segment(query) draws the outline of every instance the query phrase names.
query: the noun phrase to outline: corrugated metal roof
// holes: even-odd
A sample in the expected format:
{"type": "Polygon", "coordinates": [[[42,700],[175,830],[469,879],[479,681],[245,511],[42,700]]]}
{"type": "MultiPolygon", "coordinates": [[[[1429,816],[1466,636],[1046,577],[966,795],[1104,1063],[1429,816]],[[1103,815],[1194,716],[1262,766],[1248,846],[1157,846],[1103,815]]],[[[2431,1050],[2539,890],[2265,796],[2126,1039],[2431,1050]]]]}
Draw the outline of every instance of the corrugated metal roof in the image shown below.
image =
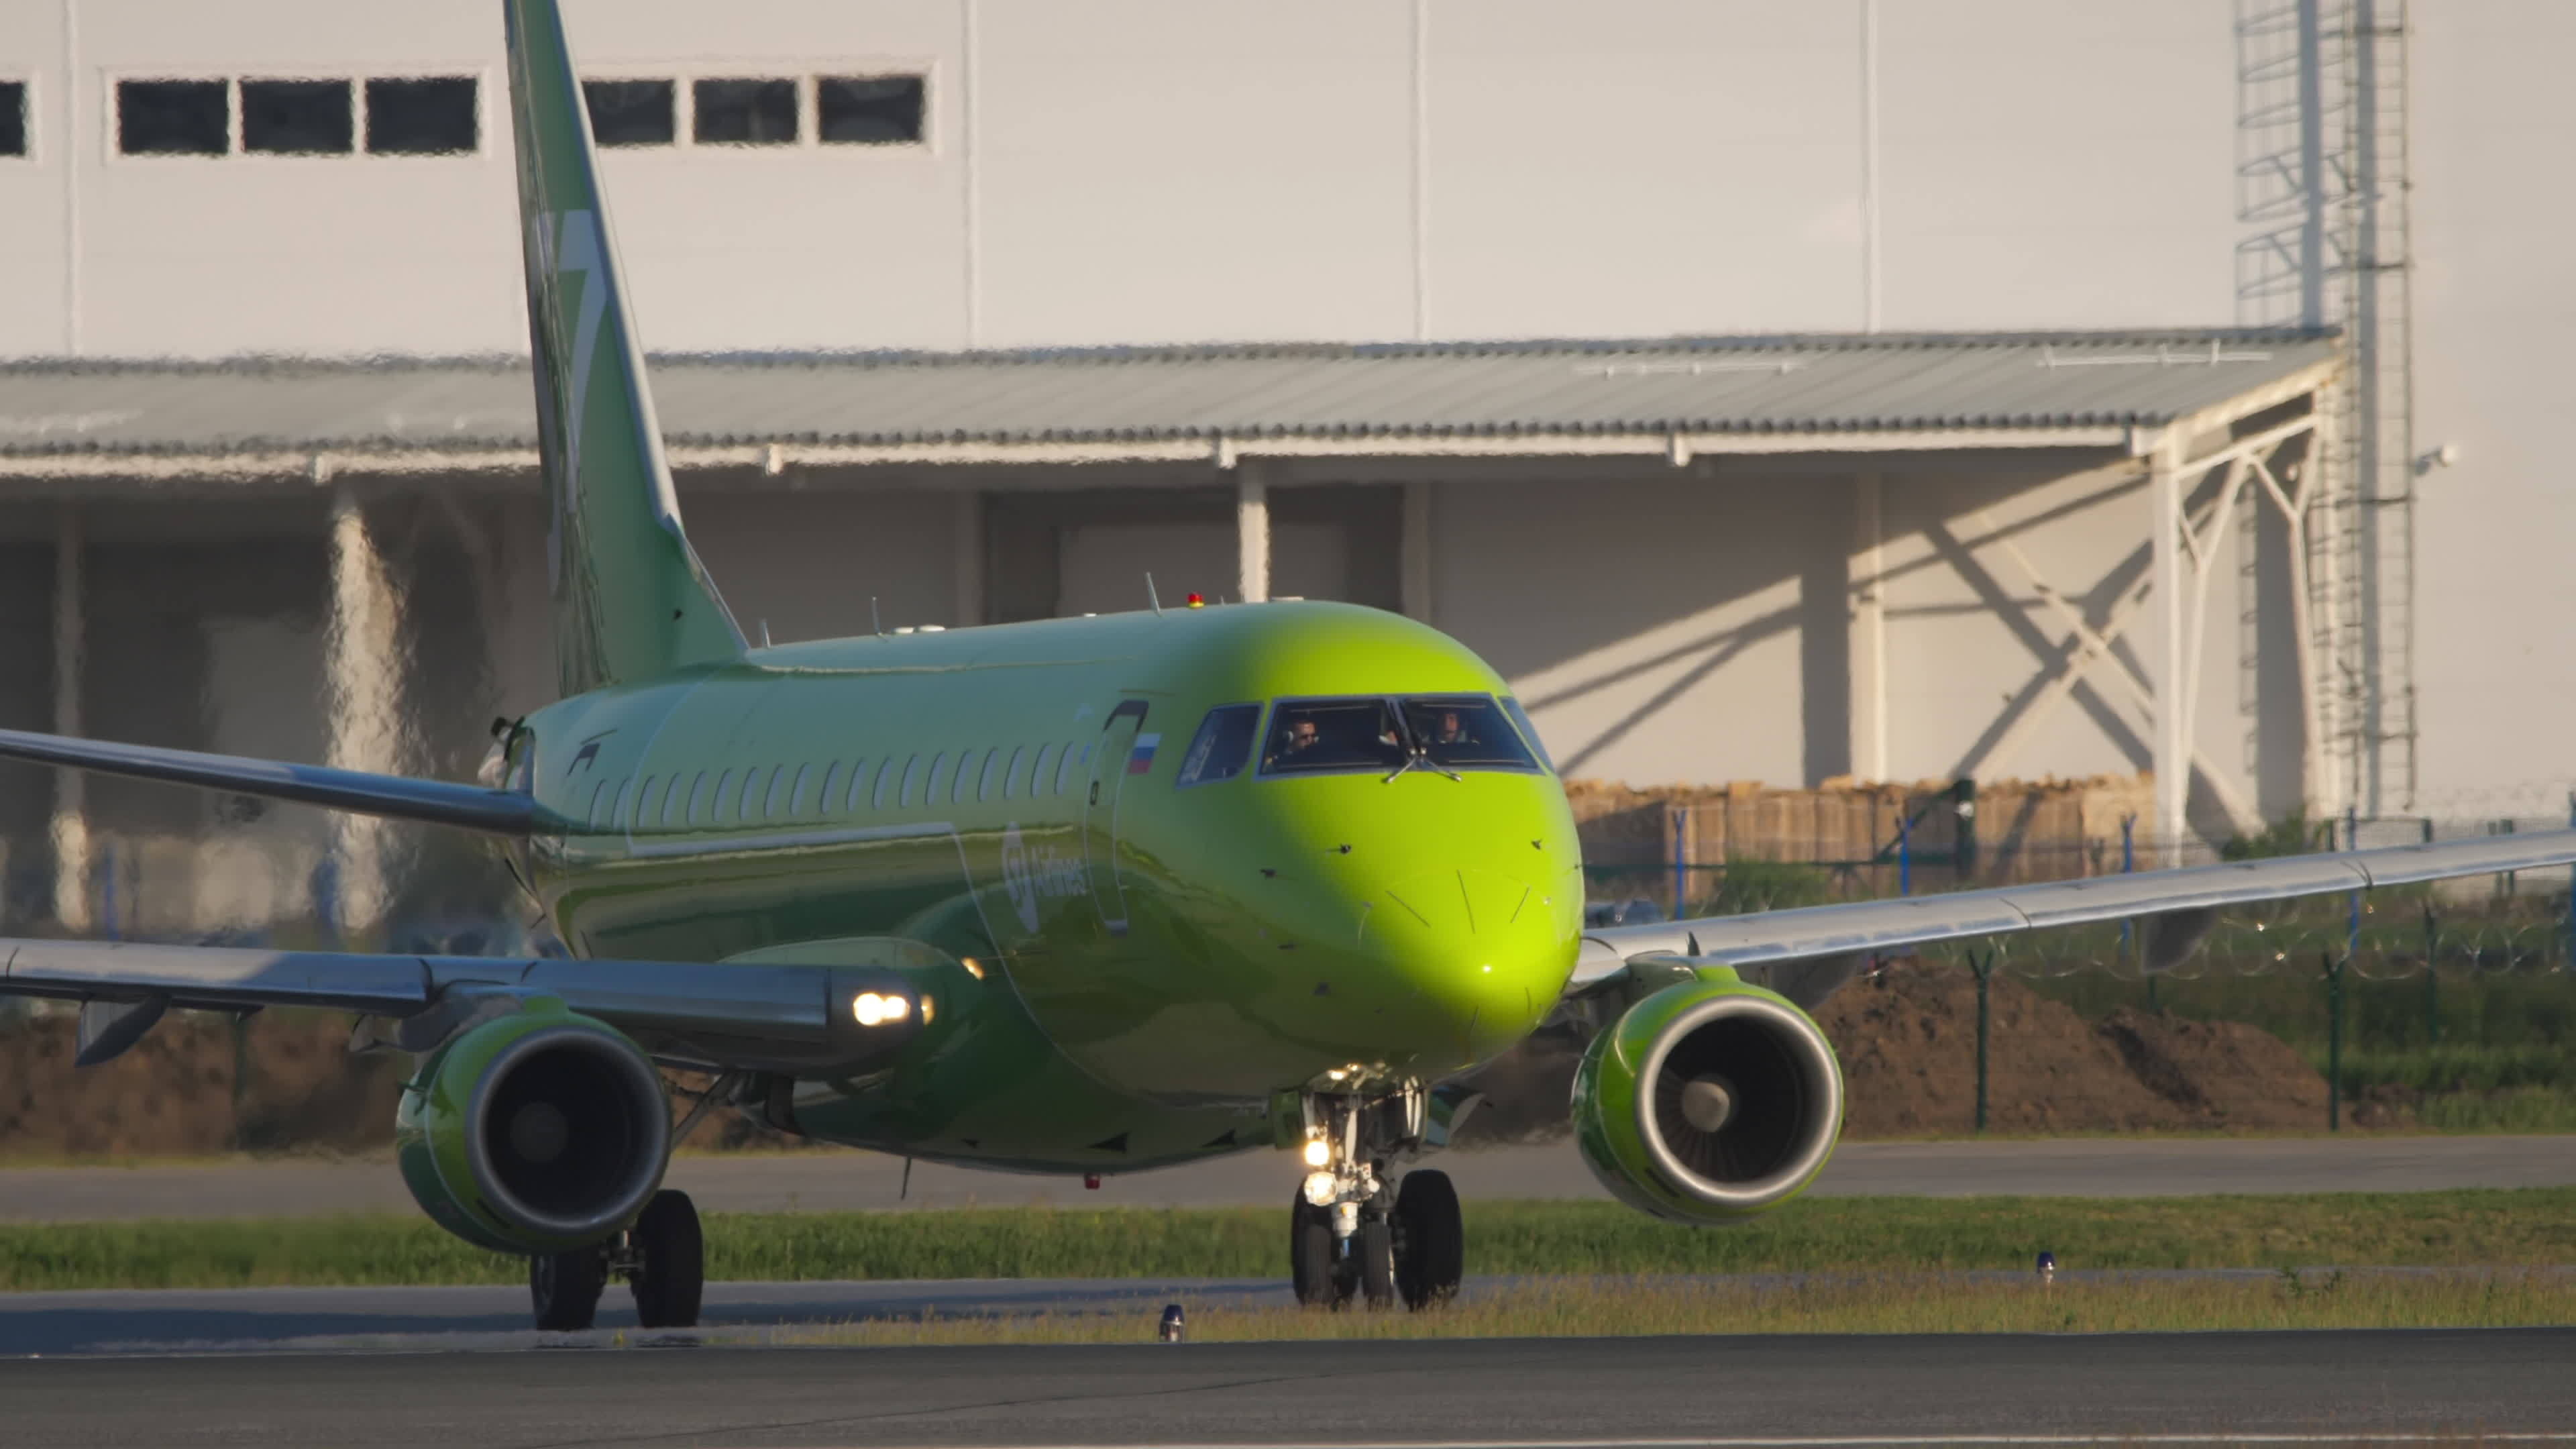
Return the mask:
{"type": "MultiPolygon", "coordinates": [[[[1509,438],[1518,435],[1802,434],[1970,429],[2005,430],[2164,424],[2332,358],[2330,333],[2231,330],[2110,334],[1826,336],[1359,346],[1281,345],[997,353],[659,357],[651,365],[661,418],[673,445],[1049,443],[1208,439],[1509,438]]],[[[0,365],[0,455],[131,454],[527,449],[535,441],[527,365],[501,360],[432,361],[179,363],[60,361],[0,365]]]]}

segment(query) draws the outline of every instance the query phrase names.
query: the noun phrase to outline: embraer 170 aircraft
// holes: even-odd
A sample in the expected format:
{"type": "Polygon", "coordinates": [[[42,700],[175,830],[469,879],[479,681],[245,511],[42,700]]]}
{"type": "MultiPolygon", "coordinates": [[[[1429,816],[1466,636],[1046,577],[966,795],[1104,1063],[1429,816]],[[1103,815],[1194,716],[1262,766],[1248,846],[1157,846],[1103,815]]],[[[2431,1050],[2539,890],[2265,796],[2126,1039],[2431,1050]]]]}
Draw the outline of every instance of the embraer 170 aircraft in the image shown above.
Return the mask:
{"type": "Polygon", "coordinates": [[[947,1162],[1055,1174],[1119,1173],[1255,1148],[1291,1151],[1291,1267],[1302,1302],[1432,1305],[1456,1290],[1465,1262],[1459,1203],[1441,1172],[1399,1169],[1444,1144],[1467,1097],[1449,1083],[1554,1020],[1593,1029],[1571,1104],[1582,1154],[1612,1193],[1681,1224],[1717,1224],[1778,1207],[1815,1178],[1838,1139],[1843,1091],[1833,1051],[1806,1013],[1877,952],[1995,933],[2136,916],[2155,970],[2188,953],[2220,909],[2243,902],[2576,862],[2562,832],[1585,932],[1578,842],[1564,792],[1507,683],[1471,651],[1427,626],[1361,607],[1288,601],[748,648],[683,534],[601,196],[589,124],[554,0],[503,0],[562,699],[507,728],[499,789],[10,732],[0,754],[479,831],[494,837],[575,957],[529,961],[0,940],[0,991],[78,1000],[83,1064],[130,1048],[168,1008],[331,1007],[367,1017],[362,1035],[419,1055],[398,1115],[399,1171],[425,1212],[468,1242],[528,1256],[538,1325],[586,1328],[609,1277],[626,1277],[647,1326],[696,1322],[703,1240],[689,1200],[660,1186],[676,1133],[718,1106],[815,1138],[947,1162]],[[714,1074],[677,1130],[663,1067],[714,1074]]]}

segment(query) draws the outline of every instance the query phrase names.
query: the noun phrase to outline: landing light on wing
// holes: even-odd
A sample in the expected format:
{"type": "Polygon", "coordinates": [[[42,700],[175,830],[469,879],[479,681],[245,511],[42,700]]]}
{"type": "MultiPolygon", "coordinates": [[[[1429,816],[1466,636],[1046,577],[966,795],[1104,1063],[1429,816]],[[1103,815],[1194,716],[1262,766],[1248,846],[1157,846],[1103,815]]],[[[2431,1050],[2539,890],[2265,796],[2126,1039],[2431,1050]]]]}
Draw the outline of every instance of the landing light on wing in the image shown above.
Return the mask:
{"type": "Polygon", "coordinates": [[[863,992],[852,999],[852,1015],[860,1026],[872,1027],[884,1023],[903,1020],[909,1013],[911,1003],[901,995],[863,992]]]}

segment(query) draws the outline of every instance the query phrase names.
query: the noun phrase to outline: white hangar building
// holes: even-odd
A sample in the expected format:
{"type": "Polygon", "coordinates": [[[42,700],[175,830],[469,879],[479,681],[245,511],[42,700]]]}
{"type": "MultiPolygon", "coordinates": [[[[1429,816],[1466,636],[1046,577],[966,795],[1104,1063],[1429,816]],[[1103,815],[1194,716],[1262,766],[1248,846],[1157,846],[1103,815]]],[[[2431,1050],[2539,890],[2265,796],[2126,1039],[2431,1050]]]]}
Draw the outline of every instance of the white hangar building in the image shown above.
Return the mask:
{"type": "MultiPolygon", "coordinates": [[[[1407,611],[1465,639],[1512,678],[1567,772],[1640,784],[2157,773],[2156,836],[2220,833],[2284,815],[2535,812],[2570,776],[2576,501],[2555,474],[2575,199],[2536,170],[2576,138],[2576,106],[2555,74],[2576,42],[2576,10],[2544,0],[1592,0],[1313,0],[1288,7],[1179,0],[566,0],[691,531],[745,624],[788,639],[905,624],[958,625],[1143,606],[1149,570],[1165,597],[1337,596],[1407,611]]],[[[0,725],[448,774],[472,770],[488,719],[540,703],[552,681],[497,4],[46,0],[0,15],[0,725]]],[[[339,891],[324,825],[144,785],[16,770],[0,778],[8,912],[161,929],[277,918],[339,891]]]]}

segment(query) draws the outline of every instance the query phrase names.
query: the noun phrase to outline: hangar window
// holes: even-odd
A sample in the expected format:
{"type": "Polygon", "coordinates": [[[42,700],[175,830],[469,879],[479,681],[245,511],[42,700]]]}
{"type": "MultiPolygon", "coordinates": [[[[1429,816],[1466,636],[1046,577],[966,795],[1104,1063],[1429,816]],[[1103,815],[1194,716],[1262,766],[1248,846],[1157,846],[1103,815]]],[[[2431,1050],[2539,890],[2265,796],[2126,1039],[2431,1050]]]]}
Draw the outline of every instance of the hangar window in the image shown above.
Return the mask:
{"type": "Polygon", "coordinates": [[[369,153],[384,155],[445,155],[474,153],[479,147],[478,82],[470,77],[401,77],[368,79],[364,86],[366,148],[369,153]]]}
{"type": "Polygon", "coordinates": [[[793,788],[788,803],[788,814],[792,817],[804,814],[808,786],[811,781],[811,765],[807,763],[799,766],[793,781],[793,788]]]}
{"type": "MultiPolygon", "coordinates": [[[[854,814],[859,806],[861,792],[867,780],[867,762],[863,759],[853,763],[847,789],[846,809],[854,814]]],[[[882,771],[883,760],[878,763],[882,771]]]]}
{"type": "Polygon", "coordinates": [[[1025,754],[1025,747],[1014,747],[1004,776],[1003,799],[1016,798],[1025,777],[1021,768],[1025,754]]]}
{"type": "Polygon", "coordinates": [[[1003,764],[1003,758],[997,746],[986,753],[977,786],[976,799],[980,802],[990,800],[993,796],[998,771],[1003,764]]]}
{"type": "Polygon", "coordinates": [[[629,808],[634,800],[634,777],[627,777],[620,780],[616,800],[611,812],[610,823],[613,829],[625,830],[630,824],[629,808]]]}
{"type": "Polygon", "coordinates": [[[734,815],[737,822],[748,823],[752,821],[755,802],[760,801],[763,772],[761,768],[755,767],[746,771],[740,794],[735,805],[734,815]]]}
{"type": "Polygon", "coordinates": [[[702,770],[693,776],[687,797],[685,823],[692,826],[699,822],[705,801],[708,774],[702,770]]]}
{"type": "Polygon", "coordinates": [[[240,82],[243,150],[255,154],[302,155],[341,155],[354,150],[354,108],[350,80],[246,79],[240,82]]]}
{"type": "MultiPolygon", "coordinates": [[[[880,811],[885,807],[889,783],[896,778],[890,759],[880,762],[878,769],[878,780],[871,798],[871,807],[880,811]]],[[[904,769],[904,776],[907,782],[918,762],[918,756],[914,755],[907,759],[904,769]]],[[[908,795],[910,789],[906,784],[903,793],[908,795]]]]}
{"type": "MultiPolygon", "coordinates": [[[[944,751],[934,755],[929,768],[923,802],[925,806],[936,805],[949,784],[951,777],[949,772],[950,758],[944,751]]],[[[907,798],[910,793],[907,779],[907,798]]]]}
{"type": "MultiPolygon", "coordinates": [[[[763,809],[763,819],[777,819],[781,817],[782,794],[790,782],[790,777],[782,764],[772,774],[763,809]]],[[[795,778],[796,789],[793,797],[785,802],[792,812],[794,802],[802,798],[802,769],[795,778]]]]}
{"type": "Polygon", "coordinates": [[[700,79],[692,82],[693,139],[697,144],[756,145],[794,145],[799,139],[798,85],[794,79],[700,79]]]}
{"type": "Polygon", "coordinates": [[[596,142],[604,147],[673,145],[677,136],[674,81],[666,79],[593,79],[581,83],[596,142]]]}
{"type": "Polygon", "coordinates": [[[735,799],[733,788],[733,772],[729,769],[721,772],[714,788],[710,816],[711,823],[723,823],[729,819],[735,799]]]}
{"type": "Polygon", "coordinates": [[[118,146],[123,155],[224,155],[230,150],[230,84],[222,80],[141,80],[120,82],[117,87],[118,146]]]}
{"type": "Polygon", "coordinates": [[[27,85],[24,81],[0,80],[0,156],[26,156],[29,150],[27,104],[27,85]]]}
{"type": "Polygon", "coordinates": [[[815,807],[817,814],[828,815],[832,813],[836,788],[841,782],[842,763],[836,760],[828,763],[825,772],[817,787],[815,807]]]}
{"type": "MultiPolygon", "coordinates": [[[[1055,785],[1056,794],[1062,794],[1067,790],[1075,767],[1078,762],[1076,746],[1069,743],[1064,748],[1055,785]]],[[[1087,757],[1088,749],[1079,752],[1082,757],[1087,757]]]]}
{"type": "Polygon", "coordinates": [[[919,143],[923,137],[924,79],[916,75],[822,76],[815,81],[819,140],[826,144],[886,145],[919,143]]]}
{"type": "Polygon", "coordinates": [[[662,796],[656,792],[665,782],[652,775],[647,775],[639,792],[634,820],[635,828],[642,828],[654,821],[663,802],[662,796]]]}
{"type": "Polygon", "coordinates": [[[602,822],[601,813],[603,802],[609,788],[609,782],[603,779],[594,788],[594,794],[585,815],[585,824],[595,831],[602,822]]]}
{"type": "Polygon", "coordinates": [[[1040,748],[1033,764],[1029,788],[1032,797],[1048,789],[1050,769],[1058,747],[1051,742],[1040,748]]]}

